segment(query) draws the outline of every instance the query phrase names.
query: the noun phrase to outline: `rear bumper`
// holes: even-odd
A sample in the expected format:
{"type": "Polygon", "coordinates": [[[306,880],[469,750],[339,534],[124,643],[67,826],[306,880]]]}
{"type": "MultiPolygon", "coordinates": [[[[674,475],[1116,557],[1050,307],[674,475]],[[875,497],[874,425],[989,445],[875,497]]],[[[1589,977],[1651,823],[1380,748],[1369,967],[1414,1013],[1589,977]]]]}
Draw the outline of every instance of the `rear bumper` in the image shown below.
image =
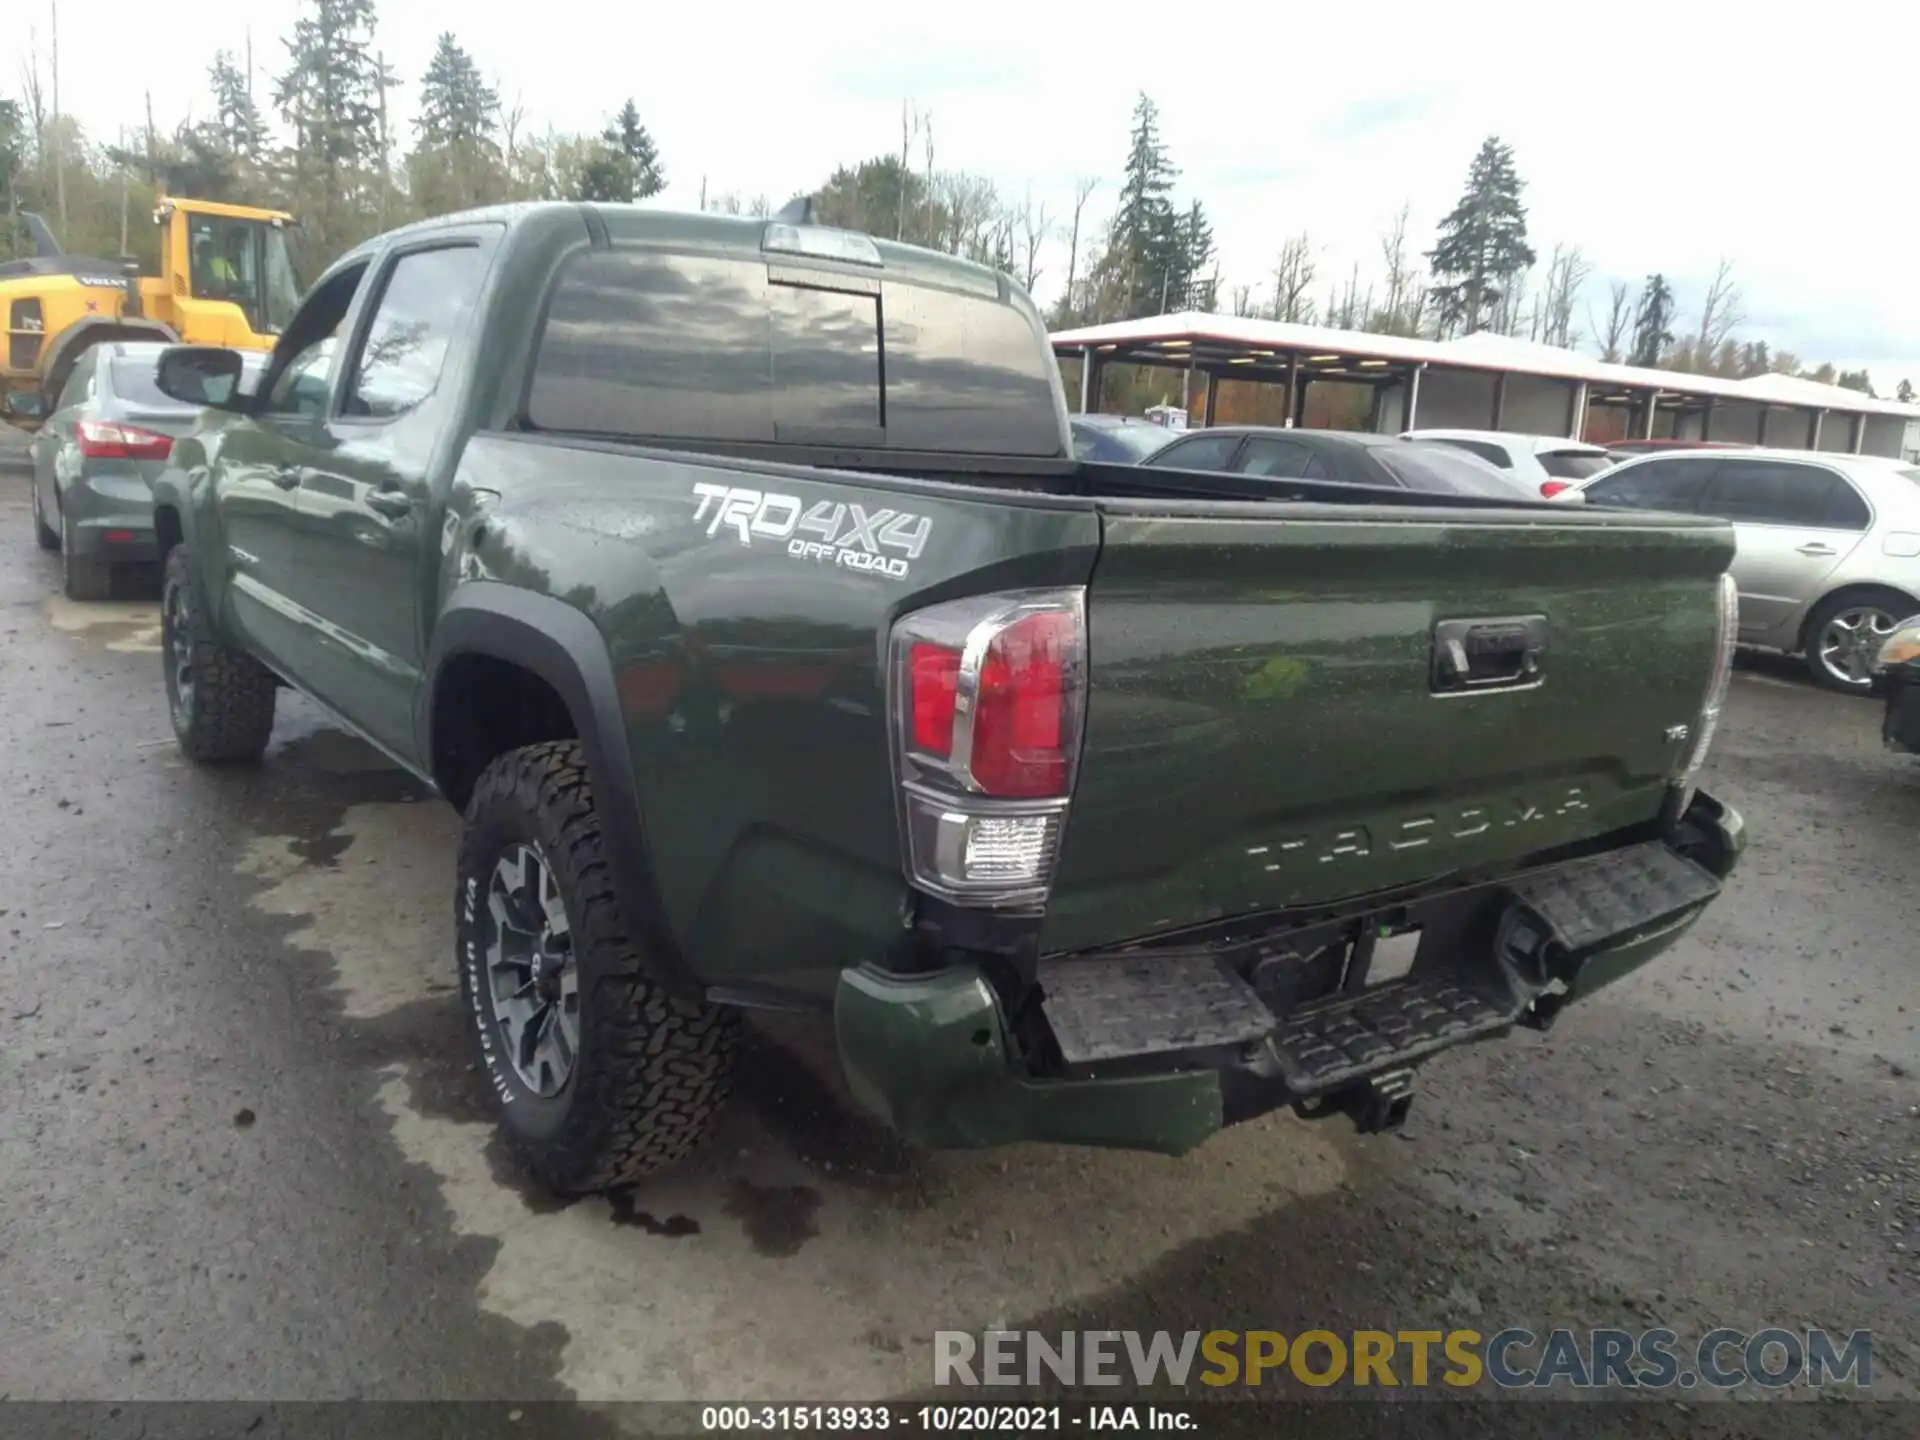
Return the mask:
{"type": "Polygon", "coordinates": [[[1696,796],[1672,842],[1649,842],[1451,897],[1428,916],[1409,906],[1390,913],[1424,925],[1420,952],[1404,979],[1288,1005],[1245,979],[1280,953],[1298,931],[1209,949],[1146,950],[1041,963],[1044,1020],[1012,1027],[1001,999],[980,969],[965,963],[927,974],[899,975],[864,967],[843,971],[834,1004],[839,1053],[855,1098],[914,1143],[933,1148],[972,1148],[1021,1141],[1084,1144],[1183,1154],[1225,1126],[1290,1104],[1304,1114],[1351,1113],[1365,1129],[1403,1113],[1412,1070],[1433,1054],[1525,1025],[1544,1029],[1563,1008],[1655,959],[1694,925],[1745,848],[1740,816],[1704,794],[1696,796]]]}
{"type": "Polygon", "coordinates": [[[112,564],[151,563],[159,558],[151,509],[144,512],[93,514],[71,521],[70,537],[76,556],[112,564]]]}

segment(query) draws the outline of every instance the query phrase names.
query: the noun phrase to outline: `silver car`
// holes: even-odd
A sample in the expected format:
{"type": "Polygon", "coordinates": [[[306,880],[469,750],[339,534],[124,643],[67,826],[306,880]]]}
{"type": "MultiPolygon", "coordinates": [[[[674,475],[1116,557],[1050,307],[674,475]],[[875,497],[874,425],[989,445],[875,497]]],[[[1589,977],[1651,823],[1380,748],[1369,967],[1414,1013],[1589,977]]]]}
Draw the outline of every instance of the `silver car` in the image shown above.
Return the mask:
{"type": "MultiPolygon", "coordinates": [[[[190,431],[198,411],[162,394],[153,383],[157,362],[166,345],[149,342],[105,342],[81,354],[32,445],[34,523],[39,545],[62,555],[64,591],[70,599],[107,599],[117,566],[152,562],[157,558],[149,483],[164,468],[174,438],[190,431]]],[[[265,355],[248,356],[241,386],[250,388],[264,365],[265,355]]]]}
{"type": "Polygon", "coordinates": [[[1718,515],[1732,522],[1738,546],[1732,569],[1739,591],[1739,640],[1803,657],[1816,682],[1837,691],[1867,693],[1880,647],[1902,620],[1920,611],[1920,467],[1897,459],[1799,451],[1753,449],[1736,452],[1700,450],[1637,457],[1613,467],[1556,498],[1609,507],[1718,515]]]}

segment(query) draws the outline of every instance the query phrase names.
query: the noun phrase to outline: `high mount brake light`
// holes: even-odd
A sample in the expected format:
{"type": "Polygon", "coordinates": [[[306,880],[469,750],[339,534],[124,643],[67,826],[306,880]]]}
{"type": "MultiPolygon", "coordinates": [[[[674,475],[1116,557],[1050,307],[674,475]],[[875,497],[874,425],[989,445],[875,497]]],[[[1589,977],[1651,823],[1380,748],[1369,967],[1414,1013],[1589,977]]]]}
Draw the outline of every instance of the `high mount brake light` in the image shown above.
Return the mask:
{"type": "Polygon", "coordinates": [[[1072,789],[1085,704],[1087,652],[1084,589],[1014,592],[946,602],[901,618],[893,632],[890,694],[908,870],[919,887],[960,903],[997,907],[1035,906],[1046,899],[1072,789]]]}
{"type": "Polygon", "coordinates": [[[883,261],[873,240],[866,235],[824,226],[775,221],[768,224],[763,234],[762,252],[833,260],[880,269],[883,261]]]}
{"type": "Polygon", "coordinates": [[[135,426],[94,420],[82,419],[76,426],[77,445],[82,455],[89,458],[164,459],[170,455],[172,441],[170,437],[135,426]]]}

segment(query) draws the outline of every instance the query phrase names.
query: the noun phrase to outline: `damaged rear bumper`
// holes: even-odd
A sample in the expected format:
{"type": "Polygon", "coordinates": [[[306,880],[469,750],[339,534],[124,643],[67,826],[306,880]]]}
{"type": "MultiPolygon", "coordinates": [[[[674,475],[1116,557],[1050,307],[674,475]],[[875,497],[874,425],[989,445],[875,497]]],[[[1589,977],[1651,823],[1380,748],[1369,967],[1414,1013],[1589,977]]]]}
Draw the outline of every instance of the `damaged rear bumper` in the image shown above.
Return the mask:
{"type": "Polygon", "coordinates": [[[1649,841],[1432,899],[1243,939],[1042,960],[1037,999],[1011,1025],[1002,995],[971,962],[915,975],[862,967],[843,972],[834,1007],[840,1055],[855,1098],[915,1143],[934,1148],[970,1148],[1022,1141],[1075,1143],[1182,1154],[1225,1126],[1288,1105],[1306,1115],[1347,1114],[1364,1130],[1390,1128],[1407,1114],[1416,1067],[1435,1053],[1527,1025],[1544,1029],[1564,1007],[1654,959],[1687,931],[1714,898],[1745,846],[1738,813],[1699,793],[1667,840],[1649,841]],[[1405,975],[1370,984],[1369,963],[1379,936],[1418,929],[1421,938],[1405,975]]]}

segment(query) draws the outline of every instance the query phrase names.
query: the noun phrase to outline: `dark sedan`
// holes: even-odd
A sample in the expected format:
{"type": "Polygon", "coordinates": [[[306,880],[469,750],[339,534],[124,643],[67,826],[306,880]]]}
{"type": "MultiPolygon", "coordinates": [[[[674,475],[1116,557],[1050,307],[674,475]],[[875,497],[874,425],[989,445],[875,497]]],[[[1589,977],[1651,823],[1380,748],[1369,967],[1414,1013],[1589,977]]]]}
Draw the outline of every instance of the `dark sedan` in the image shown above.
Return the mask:
{"type": "Polygon", "coordinates": [[[1186,434],[1140,462],[1149,467],[1241,474],[1272,479],[1301,479],[1536,503],[1540,498],[1481,459],[1452,447],[1361,432],[1262,427],[1214,427],[1186,434]]]}
{"type": "Polygon", "coordinates": [[[1143,418],[1093,413],[1069,416],[1075,458],[1079,460],[1127,464],[1139,463],[1168,444],[1176,432],[1143,418]]]}

